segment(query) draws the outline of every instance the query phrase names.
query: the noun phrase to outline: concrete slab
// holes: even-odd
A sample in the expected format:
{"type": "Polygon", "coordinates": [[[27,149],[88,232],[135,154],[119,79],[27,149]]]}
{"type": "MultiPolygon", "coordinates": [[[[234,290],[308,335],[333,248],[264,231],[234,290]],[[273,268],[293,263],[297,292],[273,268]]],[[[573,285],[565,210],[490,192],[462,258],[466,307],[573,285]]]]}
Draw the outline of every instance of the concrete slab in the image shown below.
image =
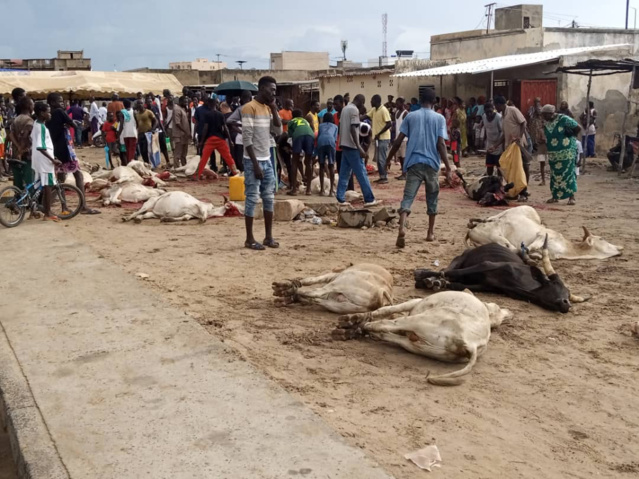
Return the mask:
{"type": "MultiPolygon", "coordinates": [[[[12,394],[11,387],[2,391],[8,404],[14,399],[17,434],[23,433],[19,418],[21,410],[30,412],[27,424],[41,421],[42,439],[50,441],[46,450],[57,454],[62,467],[38,474],[38,464],[31,464],[33,478],[69,477],[194,479],[198,478],[261,479],[292,477],[346,479],[381,479],[390,477],[356,448],[349,447],[313,413],[211,335],[185,313],[166,304],[158,294],[117,267],[101,259],[91,247],[76,242],[65,233],[63,224],[27,224],[3,232],[4,243],[21,246],[2,250],[0,260],[6,273],[0,289],[0,317],[7,341],[0,341],[0,356],[10,361],[10,349],[29,387],[12,394]]],[[[37,461],[37,453],[27,460],[37,461]]]]}

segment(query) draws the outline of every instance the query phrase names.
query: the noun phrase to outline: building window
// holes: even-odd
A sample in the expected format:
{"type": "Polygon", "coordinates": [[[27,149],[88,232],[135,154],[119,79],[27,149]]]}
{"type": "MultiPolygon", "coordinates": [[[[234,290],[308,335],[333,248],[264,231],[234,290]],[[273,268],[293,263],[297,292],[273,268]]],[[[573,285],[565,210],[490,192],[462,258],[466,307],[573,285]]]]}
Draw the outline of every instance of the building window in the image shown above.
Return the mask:
{"type": "Polygon", "coordinates": [[[530,23],[530,17],[524,16],[523,19],[523,28],[526,29],[527,29],[531,28],[530,23]]]}
{"type": "Polygon", "coordinates": [[[353,82],[353,78],[352,76],[348,76],[346,79],[346,82],[349,83],[353,82]]]}
{"type": "Polygon", "coordinates": [[[382,81],[380,80],[378,80],[377,83],[378,88],[381,88],[382,84],[382,81]]]}
{"type": "Polygon", "coordinates": [[[393,82],[395,81],[391,78],[389,81],[389,86],[392,87],[393,87],[393,82]]]}
{"type": "Polygon", "coordinates": [[[364,88],[365,87],[365,83],[363,80],[361,83],[361,88],[364,88]]]}

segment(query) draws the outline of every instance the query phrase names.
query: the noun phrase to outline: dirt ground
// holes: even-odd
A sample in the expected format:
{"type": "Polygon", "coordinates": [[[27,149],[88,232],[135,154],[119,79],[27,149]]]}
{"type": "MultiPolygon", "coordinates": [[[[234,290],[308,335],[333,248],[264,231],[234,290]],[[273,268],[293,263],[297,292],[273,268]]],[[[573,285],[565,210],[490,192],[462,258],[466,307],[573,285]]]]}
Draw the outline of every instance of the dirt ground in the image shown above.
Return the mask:
{"type": "MultiPolygon", "coordinates": [[[[148,273],[148,284],[164,293],[165,298],[197,318],[211,334],[221,338],[320,415],[351,444],[364,450],[399,479],[415,478],[422,473],[402,455],[430,444],[438,444],[444,467],[434,474],[449,478],[549,478],[636,477],[639,473],[639,341],[631,337],[628,326],[639,314],[636,298],[636,280],[639,276],[639,183],[605,171],[605,160],[590,161],[590,172],[579,179],[578,206],[544,205],[550,191],[533,181],[531,205],[537,207],[545,223],[573,239],[581,238],[581,224],[613,243],[625,246],[623,256],[602,261],[556,261],[554,267],[576,294],[592,294],[591,301],[575,306],[569,314],[552,313],[530,304],[483,293],[480,297],[513,310],[516,318],[494,331],[487,351],[463,385],[450,388],[431,386],[425,380],[428,371],[448,371],[460,367],[433,361],[369,339],[336,343],[329,337],[337,316],[314,307],[294,306],[283,309],[275,308],[270,284],[275,280],[314,275],[348,263],[373,262],[385,267],[395,276],[395,302],[426,295],[414,288],[413,269],[432,266],[437,259],[443,267],[462,251],[467,219],[497,214],[497,209],[481,209],[456,190],[441,191],[436,243],[425,243],[426,218],[423,192],[412,217],[405,251],[395,249],[396,229],[377,228],[357,230],[298,223],[276,223],[274,232],[282,248],[257,253],[243,248],[244,235],[243,218],[210,219],[207,223],[160,224],[156,219],[138,224],[120,222],[125,208],[103,208],[101,216],[82,216],[61,225],[43,224],[42,228],[61,227],[130,273],[148,273]]],[[[170,186],[220,204],[229,182],[221,180],[200,185],[184,182],[170,186]]],[[[393,179],[389,185],[375,188],[377,196],[397,208],[404,184],[393,179]]],[[[102,151],[83,149],[79,157],[103,163],[102,151]]],[[[479,172],[483,168],[481,158],[465,161],[466,168],[479,172]]],[[[257,238],[262,240],[263,222],[257,221],[257,238]]]]}

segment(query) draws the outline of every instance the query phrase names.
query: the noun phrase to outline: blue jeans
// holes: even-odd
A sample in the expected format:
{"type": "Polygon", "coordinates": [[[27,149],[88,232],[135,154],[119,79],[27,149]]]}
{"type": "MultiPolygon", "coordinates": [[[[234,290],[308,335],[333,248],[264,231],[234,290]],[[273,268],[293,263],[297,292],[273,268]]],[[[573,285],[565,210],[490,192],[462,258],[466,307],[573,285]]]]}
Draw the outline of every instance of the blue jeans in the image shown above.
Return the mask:
{"type": "Polygon", "coordinates": [[[255,209],[261,197],[264,212],[274,212],[274,199],[276,183],[275,182],[275,175],[273,165],[271,161],[257,161],[263,173],[263,179],[259,179],[255,178],[253,162],[249,158],[244,158],[245,188],[245,193],[246,197],[245,204],[245,216],[250,217],[255,217],[255,209]]]}
{"type": "Polygon", "coordinates": [[[406,173],[406,180],[403,199],[400,208],[400,214],[405,212],[410,214],[412,205],[422,183],[425,183],[426,192],[427,214],[430,216],[438,214],[437,213],[439,186],[439,171],[423,163],[417,163],[409,168],[406,173]]]}
{"type": "Polygon", "coordinates": [[[582,135],[582,143],[584,154],[586,158],[593,156],[595,156],[595,136],[597,136],[593,134],[587,136],[587,142],[586,139],[586,135],[582,135]]]}
{"type": "Polygon", "coordinates": [[[379,179],[387,179],[386,162],[389,149],[390,140],[377,140],[375,153],[376,161],[379,173],[379,179]]]}
{"type": "Polygon", "coordinates": [[[369,203],[375,200],[363,162],[357,149],[342,147],[342,156],[336,196],[338,202],[345,202],[345,194],[351,174],[354,173],[360,185],[365,202],[369,203]]]}

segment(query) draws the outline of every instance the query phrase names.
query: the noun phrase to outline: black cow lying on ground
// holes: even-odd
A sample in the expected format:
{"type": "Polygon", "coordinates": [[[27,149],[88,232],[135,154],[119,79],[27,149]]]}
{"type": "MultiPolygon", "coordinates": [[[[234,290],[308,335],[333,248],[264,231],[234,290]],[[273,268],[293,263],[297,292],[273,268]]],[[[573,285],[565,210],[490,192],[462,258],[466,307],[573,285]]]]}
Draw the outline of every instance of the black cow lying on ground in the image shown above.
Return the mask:
{"type": "Polygon", "coordinates": [[[555,272],[550,262],[546,239],[542,253],[543,270],[537,266],[527,257],[527,252],[523,246],[519,255],[496,243],[492,243],[468,250],[453,260],[449,266],[440,272],[423,269],[417,269],[414,274],[417,288],[438,290],[442,289],[461,290],[468,289],[474,292],[491,292],[504,294],[515,299],[525,300],[550,310],[568,313],[572,302],[583,302],[584,299],[573,295],[555,272]]]}
{"type": "Polygon", "coordinates": [[[514,186],[514,183],[504,184],[501,176],[483,176],[469,184],[457,170],[457,175],[461,180],[464,188],[469,198],[475,201],[482,206],[503,206],[508,205],[506,198],[506,192],[514,186]]]}

